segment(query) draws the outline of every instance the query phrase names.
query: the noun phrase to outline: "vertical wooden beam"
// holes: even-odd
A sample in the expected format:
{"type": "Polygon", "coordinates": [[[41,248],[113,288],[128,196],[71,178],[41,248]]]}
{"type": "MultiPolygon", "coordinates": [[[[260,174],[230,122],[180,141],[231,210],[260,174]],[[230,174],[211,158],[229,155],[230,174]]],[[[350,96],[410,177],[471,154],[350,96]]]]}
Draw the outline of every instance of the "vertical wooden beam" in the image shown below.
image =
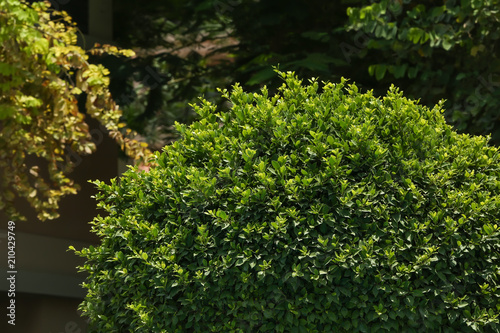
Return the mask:
{"type": "Polygon", "coordinates": [[[112,8],[113,0],[89,0],[89,35],[98,39],[110,42],[113,38],[113,12],[112,8]]]}

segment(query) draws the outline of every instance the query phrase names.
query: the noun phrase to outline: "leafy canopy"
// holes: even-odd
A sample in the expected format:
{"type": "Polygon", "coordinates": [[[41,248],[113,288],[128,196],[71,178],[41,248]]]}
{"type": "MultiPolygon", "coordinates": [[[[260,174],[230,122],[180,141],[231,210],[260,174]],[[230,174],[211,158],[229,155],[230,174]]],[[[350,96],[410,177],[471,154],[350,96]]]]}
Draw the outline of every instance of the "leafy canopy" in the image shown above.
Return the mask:
{"type": "MultiPolygon", "coordinates": [[[[445,98],[445,116],[459,130],[468,133],[486,135],[492,133],[492,142],[500,144],[500,120],[497,113],[500,99],[500,62],[498,58],[500,43],[500,26],[498,22],[500,4],[498,0],[478,0],[470,1],[448,0],[397,1],[393,0],[296,1],[208,0],[183,1],[173,0],[150,0],[147,4],[131,0],[122,0],[116,7],[116,37],[128,46],[150,49],[137,57],[129,70],[141,79],[148,75],[141,70],[141,64],[153,67],[161,74],[164,80],[142,90],[126,110],[126,117],[153,142],[163,131],[172,134],[172,121],[189,122],[194,117],[185,103],[202,94],[211,101],[224,105],[214,92],[215,88],[241,82],[246,90],[258,89],[265,83],[271,92],[280,84],[271,67],[279,65],[280,69],[294,71],[304,78],[315,77],[334,82],[340,81],[340,76],[352,78],[361,87],[374,90],[375,96],[383,95],[392,83],[401,88],[411,97],[430,107],[445,98]],[[145,118],[149,126],[140,127],[145,118]],[[223,60],[214,65],[213,58],[223,60]]],[[[118,73],[117,77],[127,74],[125,70],[118,73]]]]}
{"type": "MultiPolygon", "coordinates": [[[[48,2],[35,2],[32,6],[18,0],[0,0],[0,209],[12,219],[23,218],[12,205],[16,197],[25,198],[36,209],[41,220],[56,218],[60,197],[77,192],[77,187],[68,176],[73,166],[67,151],[88,155],[96,149],[83,113],[79,112],[78,99],[84,99],[86,114],[102,123],[101,130],[108,132],[131,157],[140,158],[148,154],[144,146],[122,135],[118,127],[121,111],[111,98],[108,88],[109,81],[107,69],[102,66],[89,63],[87,53],[77,45],[77,28],[66,13],[50,10],[48,2]],[[28,163],[27,159],[35,157],[35,163],[28,163]]],[[[131,56],[133,52],[107,46],[91,52],[113,54],[121,56],[131,56]]]]}
{"type": "Polygon", "coordinates": [[[80,308],[90,320],[93,331],[202,332],[371,332],[379,331],[432,332],[498,331],[499,327],[499,268],[500,156],[497,148],[487,146],[487,138],[456,134],[443,118],[441,104],[429,109],[403,97],[395,86],[381,99],[369,92],[361,94],[356,85],[345,82],[320,84],[314,79],[306,86],[292,73],[279,73],[285,82],[272,97],[264,87],[260,93],[247,93],[238,85],[222,94],[233,105],[227,113],[217,113],[214,105],[204,100],[195,109],[202,119],[190,126],[176,125],[182,137],[154,157],[158,165],[147,173],[132,169],[110,184],[97,181],[99,205],[110,215],[93,220],[93,230],[102,240],[101,245],[75,252],[88,260],[81,270],[88,272],[87,295],[80,308]]]}
{"type": "Polygon", "coordinates": [[[354,5],[346,11],[351,21],[347,28],[363,34],[364,50],[359,50],[358,55],[367,59],[369,73],[383,83],[395,82],[416,98],[421,98],[422,102],[427,104],[434,103],[440,99],[446,99],[447,118],[455,123],[459,130],[465,130],[469,133],[482,134],[492,133],[492,139],[497,145],[500,141],[500,125],[498,114],[500,92],[499,79],[500,60],[497,55],[500,44],[500,26],[498,21],[500,4],[499,0],[447,1],[391,1],[384,0],[366,4],[354,5]]]}
{"type": "MultiPolygon", "coordinates": [[[[266,83],[271,92],[281,84],[272,70],[273,64],[283,70],[292,70],[304,77],[316,76],[326,80],[338,81],[341,74],[361,80],[348,70],[342,49],[338,45],[353,39],[343,30],[343,25],[349,21],[346,12],[348,5],[342,1],[326,2],[322,0],[308,1],[197,0],[191,1],[167,0],[152,0],[145,3],[129,0],[122,0],[115,4],[115,37],[120,44],[137,50],[137,57],[121,65],[109,66],[112,73],[112,91],[117,96],[131,89],[137,94],[126,94],[124,113],[126,121],[160,149],[164,144],[177,136],[173,125],[175,121],[186,123],[192,122],[196,115],[187,104],[202,96],[224,108],[224,101],[216,91],[216,87],[229,87],[235,82],[241,82],[245,89],[257,89],[266,83]],[[149,77],[151,68],[158,72],[160,80],[143,80],[149,77]],[[144,83],[136,90],[137,83],[144,83]]],[[[352,64],[363,76],[368,77],[366,68],[352,64]]]]}

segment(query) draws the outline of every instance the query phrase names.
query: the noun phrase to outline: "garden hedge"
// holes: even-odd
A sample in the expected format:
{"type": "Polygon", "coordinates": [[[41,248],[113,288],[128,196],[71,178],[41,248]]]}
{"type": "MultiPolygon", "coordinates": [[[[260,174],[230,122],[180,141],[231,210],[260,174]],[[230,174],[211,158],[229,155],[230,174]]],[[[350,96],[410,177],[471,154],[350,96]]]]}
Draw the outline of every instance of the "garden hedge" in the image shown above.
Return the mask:
{"type": "Polygon", "coordinates": [[[441,103],[431,110],[407,99],[394,86],[380,99],[343,80],[337,84],[312,81],[304,85],[293,73],[279,73],[285,82],[272,97],[264,87],[260,93],[246,93],[237,85],[221,94],[231,103],[230,111],[218,113],[215,106],[205,101],[194,107],[201,119],[190,126],[176,125],[182,138],[156,155],[149,173],[133,168],[109,185],[97,181],[99,204],[108,214],[94,218],[92,229],[102,239],[102,244],[75,252],[87,260],[82,270],[88,272],[87,295],[81,307],[95,332],[473,332],[498,332],[500,307],[499,269],[500,165],[498,148],[488,146],[488,138],[457,134],[443,119],[441,103]]]}

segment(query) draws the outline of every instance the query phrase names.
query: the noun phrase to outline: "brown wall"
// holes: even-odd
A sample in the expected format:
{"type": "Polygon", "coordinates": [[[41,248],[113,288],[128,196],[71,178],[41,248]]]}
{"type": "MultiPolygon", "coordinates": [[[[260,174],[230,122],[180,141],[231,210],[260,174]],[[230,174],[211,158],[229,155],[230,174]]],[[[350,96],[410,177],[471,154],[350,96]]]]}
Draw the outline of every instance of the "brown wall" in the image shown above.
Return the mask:
{"type": "MultiPolygon", "coordinates": [[[[27,217],[27,221],[15,221],[16,251],[16,327],[7,324],[6,308],[9,303],[8,293],[9,285],[5,276],[0,281],[0,303],[2,307],[0,322],[0,332],[45,333],[82,333],[86,331],[85,321],[77,315],[77,307],[85,295],[85,290],[80,286],[86,275],[78,272],[76,267],[84,263],[83,259],[76,256],[67,248],[71,245],[78,249],[98,243],[99,239],[91,232],[89,223],[98,213],[105,214],[96,210],[96,201],[90,197],[96,193],[95,186],[87,181],[97,179],[107,182],[118,175],[118,146],[101,131],[95,122],[89,122],[97,145],[97,152],[92,155],[76,159],[78,164],[71,176],[81,187],[79,194],[65,197],[60,204],[61,217],[56,220],[43,222],[39,221],[32,209],[26,206],[19,207],[27,217]]],[[[0,212],[0,272],[2,277],[7,271],[7,217],[0,212]]]]}

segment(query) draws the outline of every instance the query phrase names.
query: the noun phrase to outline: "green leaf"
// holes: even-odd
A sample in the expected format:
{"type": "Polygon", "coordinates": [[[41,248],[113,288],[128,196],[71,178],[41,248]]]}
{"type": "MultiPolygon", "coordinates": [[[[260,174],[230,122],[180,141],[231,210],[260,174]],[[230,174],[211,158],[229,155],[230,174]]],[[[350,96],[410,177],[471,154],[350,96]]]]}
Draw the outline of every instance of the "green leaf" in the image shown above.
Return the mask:
{"type": "Polygon", "coordinates": [[[289,64],[298,67],[303,67],[313,71],[329,72],[329,64],[341,65],[345,64],[345,61],[341,59],[337,59],[327,55],[323,53],[309,53],[305,59],[294,61],[289,64]]]}
{"type": "Polygon", "coordinates": [[[377,80],[382,80],[384,78],[387,68],[387,66],[385,65],[377,65],[375,71],[375,75],[377,80]]]}
{"type": "Polygon", "coordinates": [[[17,67],[12,64],[1,62],[0,63],[0,75],[7,76],[9,76],[17,72],[17,67]]]}
{"type": "Polygon", "coordinates": [[[415,78],[416,78],[418,72],[418,68],[416,67],[410,67],[407,72],[408,74],[408,78],[412,79],[415,78]]]}
{"type": "Polygon", "coordinates": [[[447,51],[451,49],[453,47],[453,43],[451,39],[449,37],[445,36],[444,36],[442,40],[442,44],[441,44],[444,50],[445,49],[447,51]]]}
{"type": "Polygon", "coordinates": [[[255,85],[260,84],[270,79],[276,75],[274,71],[271,67],[267,67],[258,71],[254,74],[251,77],[246,83],[248,85],[255,85]]]}
{"type": "Polygon", "coordinates": [[[305,38],[322,42],[328,42],[330,39],[329,34],[325,32],[309,31],[308,31],[301,33],[301,36],[305,38]]]}
{"type": "Polygon", "coordinates": [[[394,77],[397,78],[401,78],[405,76],[405,73],[408,66],[409,65],[406,64],[402,65],[394,66],[393,69],[394,77]]]}
{"type": "Polygon", "coordinates": [[[3,120],[12,117],[17,111],[17,109],[13,106],[4,104],[0,104],[0,120],[3,120]]]}

